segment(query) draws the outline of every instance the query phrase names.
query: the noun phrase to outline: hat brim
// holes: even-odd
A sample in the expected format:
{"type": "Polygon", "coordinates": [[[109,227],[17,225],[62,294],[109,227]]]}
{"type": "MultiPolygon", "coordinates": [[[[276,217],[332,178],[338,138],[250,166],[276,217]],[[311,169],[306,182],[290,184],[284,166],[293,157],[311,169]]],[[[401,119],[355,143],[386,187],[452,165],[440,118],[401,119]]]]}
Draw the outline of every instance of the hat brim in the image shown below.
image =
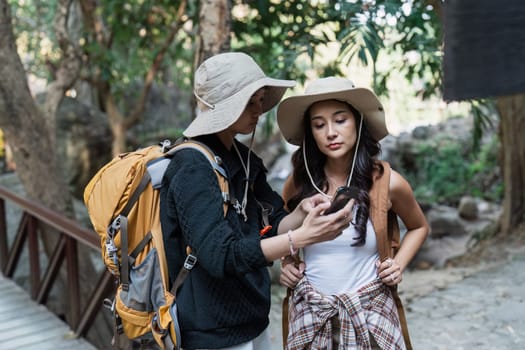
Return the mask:
{"type": "Polygon", "coordinates": [[[183,133],[185,137],[195,137],[201,135],[213,134],[224,130],[233,124],[240,116],[246,107],[252,95],[258,90],[264,87],[267,87],[264,97],[262,109],[263,113],[268,111],[278,104],[287,89],[295,86],[295,82],[290,80],[283,80],[264,77],[253,82],[245,87],[235,94],[223,100],[215,105],[214,108],[199,112],[197,116],[190,124],[183,133]]]}
{"type": "Polygon", "coordinates": [[[277,113],[277,119],[280,130],[287,142],[296,145],[301,145],[304,137],[304,128],[303,121],[304,115],[307,110],[313,103],[325,100],[335,100],[347,102],[357,109],[363,115],[365,124],[372,137],[377,141],[388,135],[388,131],[386,127],[384,110],[382,105],[378,98],[371,90],[364,88],[353,88],[351,89],[331,92],[288,97],[280,103],[277,113]]]}

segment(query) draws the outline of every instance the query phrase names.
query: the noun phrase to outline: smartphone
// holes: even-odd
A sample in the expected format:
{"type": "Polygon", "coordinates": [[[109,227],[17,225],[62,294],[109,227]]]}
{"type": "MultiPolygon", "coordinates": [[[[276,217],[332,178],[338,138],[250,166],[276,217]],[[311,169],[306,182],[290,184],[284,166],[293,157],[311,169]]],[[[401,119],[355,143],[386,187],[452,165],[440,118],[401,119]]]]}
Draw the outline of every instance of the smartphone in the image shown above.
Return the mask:
{"type": "Polygon", "coordinates": [[[352,198],[356,199],[360,190],[354,186],[343,186],[338,188],[335,195],[331,205],[326,211],[325,209],[324,216],[338,211],[344,207],[352,198]]]}

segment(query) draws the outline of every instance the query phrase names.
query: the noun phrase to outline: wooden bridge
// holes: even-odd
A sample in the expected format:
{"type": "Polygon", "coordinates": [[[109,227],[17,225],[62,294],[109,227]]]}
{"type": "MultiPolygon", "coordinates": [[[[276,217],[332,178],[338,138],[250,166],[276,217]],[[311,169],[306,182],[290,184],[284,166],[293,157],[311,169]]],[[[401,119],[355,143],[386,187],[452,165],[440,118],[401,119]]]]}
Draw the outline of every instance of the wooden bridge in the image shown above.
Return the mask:
{"type": "MultiPolygon", "coordinates": [[[[51,210],[21,197],[0,186],[0,265],[2,274],[0,274],[0,350],[15,349],[51,349],[55,350],[64,349],[97,349],[88,339],[97,317],[101,317],[103,299],[112,294],[114,287],[113,277],[104,269],[98,272],[98,280],[89,288],[83,285],[81,290],[80,266],[84,262],[78,257],[91,249],[100,252],[99,237],[95,232],[87,229],[51,210]],[[65,311],[60,317],[51,312],[47,305],[54,286],[63,292],[65,311]],[[42,234],[52,234],[55,242],[52,255],[42,258],[42,234]],[[26,290],[14,282],[15,273],[20,274],[20,265],[25,265],[24,280],[30,281],[26,290]],[[16,233],[8,232],[8,220],[18,220],[18,229],[16,233]],[[12,214],[14,208],[18,215],[12,214]]],[[[100,347],[108,350],[111,346],[107,340],[107,346],[100,347]]]]}
{"type": "Polygon", "coordinates": [[[14,282],[0,275],[0,349],[5,350],[32,350],[30,349],[39,350],[50,349],[59,350],[65,349],[86,350],[96,350],[96,347],[83,338],[77,337],[69,325],[61,320],[44,306],[37,303],[29,297],[29,294],[14,282]]]}

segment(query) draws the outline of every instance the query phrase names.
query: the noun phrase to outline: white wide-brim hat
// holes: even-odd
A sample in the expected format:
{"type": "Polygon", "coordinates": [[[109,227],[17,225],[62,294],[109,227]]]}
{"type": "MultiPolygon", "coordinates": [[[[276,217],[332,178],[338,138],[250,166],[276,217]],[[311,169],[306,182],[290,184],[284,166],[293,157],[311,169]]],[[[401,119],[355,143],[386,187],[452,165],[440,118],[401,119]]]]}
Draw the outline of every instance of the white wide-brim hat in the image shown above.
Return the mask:
{"type": "Polygon", "coordinates": [[[232,125],[241,115],[253,94],[262,88],[266,87],[262,108],[263,113],[273,108],[281,99],[287,88],[295,86],[295,81],[269,78],[249,55],[242,53],[231,52],[216,55],[204,61],[195,72],[194,83],[194,93],[197,99],[198,108],[196,117],[183,133],[187,137],[192,137],[220,132],[232,125]]]}
{"type": "Polygon", "coordinates": [[[277,112],[277,119],[280,130],[287,142],[296,145],[301,145],[304,137],[304,115],[307,110],[313,103],[326,100],[335,100],[347,102],[359,111],[363,116],[363,120],[371,136],[377,141],[388,135],[388,131],[386,127],[384,110],[381,103],[373,91],[368,89],[355,87],[352,81],[344,78],[328,77],[316,80],[309,84],[305,90],[304,95],[293,96],[287,98],[280,103],[277,112]]]}

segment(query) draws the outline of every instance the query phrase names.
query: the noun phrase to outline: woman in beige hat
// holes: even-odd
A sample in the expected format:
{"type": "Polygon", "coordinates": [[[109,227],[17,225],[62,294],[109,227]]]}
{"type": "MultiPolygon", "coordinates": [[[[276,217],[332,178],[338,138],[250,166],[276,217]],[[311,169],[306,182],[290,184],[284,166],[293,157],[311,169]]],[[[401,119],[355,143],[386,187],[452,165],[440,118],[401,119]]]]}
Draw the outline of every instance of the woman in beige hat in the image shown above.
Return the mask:
{"type": "Polygon", "coordinates": [[[395,288],[402,280],[403,272],[426,238],[429,227],[408,182],[385,162],[377,160],[380,150],[379,140],[387,135],[384,111],[381,103],[371,90],[357,87],[347,79],[330,77],[316,80],[306,88],[305,94],[286,98],[278,107],[278,123],[285,139],[292,144],[300,146],[292,158],[294,169],[284,188],[283,196],[288,208],[294,210],[304,198],[317,194],[333,200],[337,192],[348,191],[353,198],[352,223],[340,236],[333,240],[307,246],[302,250],[304,262],[292,264],[293,259],[284,259],[280,283],[294,289],[289,302],[287,349],[403,349],[411,347],[406,328],[401,325],[405,320],[397,293],[395,288]],[[402,220],[408,230],[399,246],[398,229],[387,230],[387,211],[394,213],[402,220]]]}
{"type": "Polygon", "coordinates": [[[270,279],[267,267],[273,261],[309,244],[335,238],[349,225],[350,204],[340,212],[327,217],[319,214],[330,205],[320,194],[301,201],[288,216],[281,198],[266,182],[266,170],[261,160],[247,147],[235,139],[236,134],[252,134],[252,142],[259,117],[277,104],[287,88],[292,87],[295,82],[268,78],[250,56],[242,53],[225,53],[211,57],[202,63],[195,73],[194,92],[198,102],[197,116],[184,132],[185,136],[204,143],[220,158],[220,164],[228,175],[230,204],[225,216],[223,210],[223,195],[219,188],[216,176],[205,156],[191,149],[181,150],[174,155],[164,176],[161,191],[161,219],[170,279],[173,283],[185,257],[184,247],[191,246],[198,262],[189,274],[176,295],[182,345],[183,349],[235,349],[266,350],[271,348],[268,331],[270,303],[270,279]],[[264,219],[264,213],[268,213],[268,223],[264,219]]]}

